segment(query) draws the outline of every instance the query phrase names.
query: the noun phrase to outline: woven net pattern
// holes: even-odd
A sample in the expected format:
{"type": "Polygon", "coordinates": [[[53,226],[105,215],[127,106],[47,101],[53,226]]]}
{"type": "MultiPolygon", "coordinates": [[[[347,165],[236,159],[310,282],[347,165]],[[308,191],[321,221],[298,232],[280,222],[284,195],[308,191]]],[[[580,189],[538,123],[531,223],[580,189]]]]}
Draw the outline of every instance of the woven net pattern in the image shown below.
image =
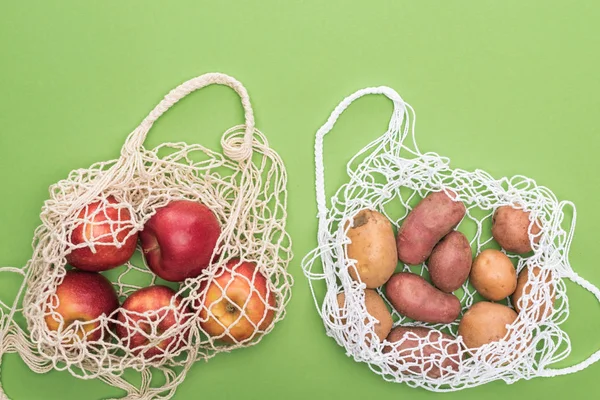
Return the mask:
{"type": "MultiPolygon", "coordinates": [[[[343,100],[317,133],[315,146],[316,184],[319,217],[318,246],[304,258],[302,265],[311,287],[316,307],[322,318],[326,331],[355,361],[367,363],[370,369],[387,380],[439,392],[460,390],[500,379],[508,383],[539,376],[553,376],[577,371],[598,360],[600,353],[575,366],[561,370],[548,368],[552,364],[565,359],[571,351],[570,338],[560,327],[570,314],[564,278],[570,279],[591,291],[600,301],[600,291],[575,273],[569,264],[568,254],[575,226],[575,207],[571,202],[561,201],[547,188],[524,176],[496,179],[483,170],[467,171],[450,167],[450,160],[433,152],[421,153],[415,139],[415,112],[395,91],[387,87],[375,87],[360,90],[343,100]],[[457,320],[449,324],[429,324],[408,319],[394,310],[381,287],[377,290],[392,311],[394,326],[418,326],[433,328],[426,337],[409,334],[393,345],[386,340],[370,340],[376,337],[374,328],[378,321],[366,311],[364,283],[352,279],[349,272],[356,262],[347,255],[347,232],[355,215],[362,209],[373,209],[385,215],[397,229],[410,210],[427,194],[443,190],[466,205],[467,214],[456,228],[466,234],[475,253],[494,246],[490,231],[493,212],[497,207],[509,205],[530,211],[531,221],[538,220],[543,224],[536,244],[529,228],[534,252],[525,256],[506,254],[514,260],[518,273],[528,266],[529,274],[518,319],[510,326],[504,339],[480,347],[475,351],[467,349],[458,333],[460,317],[477,301],[482,300],[468,281],[454,294],[461,300],[462,310],[457,320]],[[393,101],[394,108],[387,132],[361,150],[347,164],[348,182],[342,185],[331,198],[328,207],[326,202],[323,157],[323,138],[330,131],[341,114],[353,101],[367,94],[383,94],[393,101]],[[345,304],[338,306],[337,294],[345,292],[345,304]],[[534,266],[542,269],[538,274],[531,273],[534,266]],[[565,216],[572,209],[571,221],[565,216]],[[452,340],[439,332],[451,335],[452,340]]],[[[416,273],[428,278],[427,264],[411,266],[400,263],[397,270],[416,273]]],[[[510,298],[503,303],[510,306],[510,298]]]]}
{"type": "MultiPolygon", "coordinates": [[[[219,353],[258,343],[285,315],[285,308],[290,299],[293,280],[287,269],[292,256],[291,241],[286,231],[287,177],[284,165],[277,153],[271,149],[264,135],[256,129],[248,95],[241,83],[225,74],[209,73],[187,81],[170,92],[128,137],[118,159],[94,164],[88,168],[71,171],[67,178],[51,186],[50,195],[41,212],[42,223],[34,233],[33,256],[24,268],[3,268],[1,272],[23,274],[24,283],[13,305],[0,304],[0,354],[17,351],[32,370],[41,373],[54,369],[67,370],[73,375],[86,379],[99,378],[126,391],[126,399],[169,399],[194,362],[209,359],[219,353]],[[122,246],[130,236],[136,234],[158,209],[175,200],[189,200],[201,202],[215,214],[221,225],[221,233],[209,267],[199,276],[171,286],[176,292],[165,307],[140,313],[119,309],[110,315],[103,315],[91,321],[66,321],[56,312],[59,302],[56,292],[68,270],[66,256],[77,247],[89,247],[94,251],[101,246],[122,246]],[[211,84],[227,85],[239,93],[245,113],[245,125],[236,126],[223,134],[221,142],[224,155],[197,144],[165,143],[148,150],[142,145],[153,123],[175,103],[190,93],[211,84]],[[111,226],[107,233],[75,246],[70,239],[74,229],[82,224],[90,229],[99,222],[98,215],[116,211],[122,216],[116,221],[99,223],[111,226]],[[221,323],[215,311],[222,300],[237,310],[235,321],[228,325],[221,323]],[[230,297],[229,287],[246,288],[251,294],[244,304],[230,297]],[[227,262],[236,259],[257,265],[251,273],[241,273],[227,262]],[[122,375],[128,368],[141,372],[141,385],[133,386],[122,375]],[[251,334],[239,341],[234,330],[246,325],[251,334]],[[60,323],[61,329],[49,330],[46,321],[49,316],[60,323]],[[203,328],[209,322],[220,327],[218,336],[203,328]],[[27,323],[27,330],[15,323],[17,314],[23,314],[27,323]],[[217,289],[218,297],[207,299],[205,287],[217,289]],[[125,337],[116,334],[118,324],[128,329],[125,337]],[[100,340],[90,340],[94,332],[102,332],[100,340]],[[138,346],[133,349],[130,342],[137,335],[138,346]]],[[[149,270],[138,246],[137,253],[126,265],[103,274],[113,283],[121,304],[130,295],[142,287],[167,284],[149,270]]],[[[0,398],[6,396],[0,387],[0,398]]]]}

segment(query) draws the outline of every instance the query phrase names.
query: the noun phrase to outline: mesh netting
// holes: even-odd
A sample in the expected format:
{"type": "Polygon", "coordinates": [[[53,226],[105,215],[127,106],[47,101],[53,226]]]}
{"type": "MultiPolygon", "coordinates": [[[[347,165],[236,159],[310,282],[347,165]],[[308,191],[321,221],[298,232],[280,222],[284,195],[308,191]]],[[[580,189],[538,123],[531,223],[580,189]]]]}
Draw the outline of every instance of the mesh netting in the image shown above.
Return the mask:
{"type": "MultiPolygon", "coordinates": [[[[416,116],[411,106],[404,102],[396,92],[386,87],[361,89],[341,102],[317,133],[315,149],[317,202],[319,214],[318,246],[303,259],[303,269],[310,283],[316,307],[322,317],[326,331],[355,361],[367,363],[370,369],[387,380],[438,392],[459,390],[497,380],[509,383],[538,376],[553,376],[577,371],[600,359],[600,351],[578,365],[560,370],[548,368],[551,364],[566,359],[571,349],[569,337],[560,327],[569,314],[564,278],[570,279],[592,292],[600,301],[600,290],[574,273],[569,263],[568,254],[575,225],[575,206],[567,201],[559,201],[550,190],[523,176],[496,179],[480,169],[473,172],[450,168],[450,160],[435,153],[421,153],[415,141],[414,130],[416,116]],[[352,278],[350,272],[357,261],[348,257],[347,246],[350,242],[347,235],[355,215],[363,209],[375,210],[385,215],[397,229],[412,208],[429,193],[443,191],[466,206],[466,214],[457,228],[466,235],[475,254],[495,246],[490,232],[492,216],[496,208],[507,205],[529,211],[531,221],[538,220],[542,226],[541,233],[532,240],[533,252],[525,256],[509,254],[519,273],[528,266],[528,279],[522,296],[518,318],[508,326],[506,335],[500,340],[468,350],[458,332],[459,320],[472,305],[482,299],[468,281],[454,293],[460,300],[462,307],[459,317],[449,324],[430,324],[411,320],[395,311],[381,286],[376,290],[390,308],[397,337],[375,340],[380,321],[367,311],[365,284],[352,278]],[[327,209],[324,183],[323,138],[333,127],[340,114],[355,100],[366,94],[384,94],[394,102],[394,111],[386,133],[368,145],[352,158],[347,165],[348,182],[340,187],[330,201],[331,207],[327,209]],[[339,293],[344,293],[345,301],[338,302],[339,293]],[[570,208],[572,212],[571,223],[566,216],[570,208]]],[[[396,271],[412,272],[428,278],[427,264],[412,266],[400,263],[396,271]]],[[[502,302],[510,307],[510,298],[502,302]]]]}
{"type": "Polygon", "coordinates": [[[15,272],[26,278],[13,306],[0,303],[0,354],[17,351],[33,371],[43,373],[55,368],[85,379],[99,378],[126,391],[128,399],[166,399],[171,397],[193,363],[233,349],[258,343],[284,317],[293,281],[286,268],[292,256],[290,239],[285,230],[287,199],[287,176],[282,160],[270,147],[264,135],[254,128],[254,119],[246,90],[237,80],[216,72],[195,78],[172,90],[127,139],[119,159],[95,164],[89,168],[72,171],[67,178],[50,187],[50,195],[41,212],[42,225],[35,231],[32,258],[23,269],[3,268],[1,272],[15,272]],[[141,287],[159,288],[149,297],[139,294],[142,306],[123,308],[89,321],[83,318],[66,321],[60,314],[57,290],[69,274],[66,256],[77,248],[90,247],[93,251],[101,251],[103,246],[125,246],[158,210],[176,200],[189,200],[206,205],[219,220],[221,231],[210,265],[198,276],[173,285],[162,281],[148,269],[141,251],[123,266],[105,273],[112,283],[121,304],[141,287]],[[214,83],[230,86],[241,96],[247,122],[224,133],[221,142],[225,156],[199,145],[167,143],[150,150],[143,147],[144,138],[154,122],[175,103],[193,91],[214,83]],[[97,235],[76,246],[70,243],[74,230],[81,225],[91,230],[100,225],[110,229],[105,235],[97,235]],[[137,387],[124,380],[123,373],[128,369],[141,371],[142,383],[137,387]],[[24,330],[14,321],[18,313],[25,315],[28,330],[24,330]],[[164,382],[153,388],[151,381],[158,374],[164,382]],[[48,329],[49,321],[54,321],[58,329],[48,329]],[[220,318],[225,307],[229,319],[220,318]],[[115,211],[120,218],[110,220],[115,211]]]}

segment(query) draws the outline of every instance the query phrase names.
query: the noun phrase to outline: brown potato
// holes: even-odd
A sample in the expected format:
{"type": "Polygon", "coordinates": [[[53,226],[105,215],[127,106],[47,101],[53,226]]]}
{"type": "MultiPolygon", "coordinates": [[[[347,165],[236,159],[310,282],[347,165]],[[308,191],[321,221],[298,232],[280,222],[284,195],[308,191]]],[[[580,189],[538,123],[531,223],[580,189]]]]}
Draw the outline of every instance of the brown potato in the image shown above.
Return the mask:
{"type": "Polygon", "coordinates": [[[401,272],[392,276],[386,285],[385,292],[387,298],[395,309],[401,314],[414,320],[432,323],[449,323],[455,320],[461,312],[461,305],[459,299],[452,294],[445,293],[437,289],[419,275],[413,273],[401,272]]]}
{"type": "Polygon", "coordinates": [[[397,244],[398,258],[404,263],[411,265],[417,265],[423,263],[430,255],[437,242],[446,235],[459,224],[466,212],[463,202],[453,201],[444,191],[431,193],[419,202],[416,207],[409,212],[398,231],[397,244]]]}
{"type": "MultiPolygon", "coordinates": [[[[540,322],[548,318],[552,313],[555,300],[555,287],[552,281],[552,272],[548,270],[545,280],[545,286],[527,301],[522,309],[520,305],[520,300],[523,295],[531,293],[531,287],[530,285],[524,288],[528,281],[528,267],[525,267],[518,275],[517,285],[516,289],[511,298],[512,305],[519,314],[523,308],[530,309],[537,306],[539,309],[535,312],[537,322],[540,322]],[[550,297],[552,306],[550,306],[547,302],[548,295],[550,297]]],[[[538,277],[542,269],[536,266],[532,268],[532,270],[534,277],[538,277]]]]}
{"type": "MultiPolygon", "coordinates": [[[[495,212],[492,219],[492,234],[494,238],[502,248],[511,253],[522,254],[530,252],[532,249],[529,237],[530,213],[510,206],[501,206],[495,212]]],[[[540,236],[541,224],[538,219],[531,227],[531,231],[534,236],[533,239],[534,243],[539,243],[540,236]]]]}
{"type": "Polygon", "coordinates": [[[471,270],[472,260],[472,254],[470,244],[465,235],[457,231],[452,231],[441,240],[434,248],[428,262],[428,268],[432,282],[436,287],[445,292],[452,292],[460,288],[467,279],[471,270]]]}
{"type": "MultiPolygon", "coordinates": [[[[365,291],[365,304],[367,312],[374,318],[380,321],[374,326],[375,333],[382,342],[385,339],[391,330],[393,325],[393,322],[391,314],[384,301],[375,290],[367,289],[365,291]]],[[[345,307],[345,293],[338,293],[337,301],[340,308],[345,307]]],[[[343,325],[346,320],[342,320],[343,325]]],[[[370,334],[366,336],[369,338],[370,334]]]]}
{"type": "MultiPolygon", "coordinates": [[[[398,342],[405,338],[402,343],[392,346],[385,346],[383,352],[388,353],[395,348],[398,352],[400,357],[395,361],[399,364],[410,364],[408,369],[416,374],[421,374],[424,370],[427,376],[434,378],[438,378],[443,375],[446,376],[451,373],[456,372],[460,363],[459,347],[456,343],[450,344],[446,341],[453,341],[455,338],[448,334],[438,331],[423,327],[408,327],[398,326],[391,331],[387,338],[389,342],[398,342]],[[414,338],[409,332],[421,338],[428,338],[431,343],[419,346],[419,339],[414,338]]],[[[391,369],[396,369],[395,365],[390,365],[391,369]]]]}
{"type": "Polygon", "coordinates": [[[346,234],[351,241],[347,246],[347,253],[348,257],[357,261],[355,267],[349,267],[349,274],[355,281],[361,280],[369,288],[376,288],[384,284],[393,274],[398,262],[394,233],[390,222],[385,216],[374,210],[364,209],[355,215],[352,226],[346,234]]]}
{"type": "Polygon", "coordinates": [[[504,305],[483,301],[475,304],[466,312],[459,323],[458,334],[463,337],[463,341],[468,349],[475,349],[492,342],[501,341],[508,332],[506,325],[512,324],[517,318],[517,313],[512,309],[504,305]]]}
{"type": "Polygon", "coordinates": [[[503,299],[512,294],[515,290],[517,286],[517,277],[515,268],[509,258],[505,254],[498,250],[492,249],[488,249],[481,252],[474,260],[470,275],[470,281],[474,288],[484,297],[489,300],[496,301],[503,299]]]}

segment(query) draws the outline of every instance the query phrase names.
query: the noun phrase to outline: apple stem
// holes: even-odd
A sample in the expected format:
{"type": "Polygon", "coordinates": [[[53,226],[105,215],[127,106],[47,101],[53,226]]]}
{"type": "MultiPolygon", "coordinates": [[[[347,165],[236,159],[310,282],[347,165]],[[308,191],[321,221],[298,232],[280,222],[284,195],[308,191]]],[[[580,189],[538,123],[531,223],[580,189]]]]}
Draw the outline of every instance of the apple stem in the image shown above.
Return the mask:
{"type": "Polygon", "coordinates": [[[230,313],[231,313],[235,312],[236,308],[230,303],[228,302],[226,306],[226,311],[230,313]]]}

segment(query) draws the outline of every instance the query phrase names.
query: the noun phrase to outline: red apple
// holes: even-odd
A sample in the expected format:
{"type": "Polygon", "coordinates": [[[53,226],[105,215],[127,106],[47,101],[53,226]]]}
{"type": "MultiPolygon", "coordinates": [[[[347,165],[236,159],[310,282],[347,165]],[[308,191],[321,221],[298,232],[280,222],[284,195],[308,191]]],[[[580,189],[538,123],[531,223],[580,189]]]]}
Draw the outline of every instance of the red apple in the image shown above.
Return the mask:
{"type": "Polygon", "coordinates": [[[199,312],[201,328],[209,335],[228,343],[237,343],[251,339],[269,327],[274,317],[275,297],[269,288],[267,280],[263,274],[258,271],[254,262],[241,262],[237,259],[232,259],[226,265],[219,268],[215,272],[215,278],[209,282],[204,281],[199,288],[200,296],[199,312]]]}
{"type": "Polygon", "coordinates": [[[209,264],[220,234],[220,223],[210,209],[201,203],[187,200],[180,200],[171,202],[158,210],[148,221],[140,233],[141,244],[148,267],[157,275],[166,281],[180,282],[186,279],[198,276],[209,264]]]}
{"type": "Polygon", "coordinates": [[[70,242],[74,245],[90,242],[95,243],[95,252],[88,246],[76,248],[66,256],[68,263],[81,270],[98,272],[108,270],[126,263],[132,256],[135,251],[137,242],[137,232],[125,239],[132,230],[131,214],[128,209],[116,206],[118,202],[112,195],[106,198],[106,204],[99,201],[91,204],[80,211],[77,217],[84,221],[77,224],[71,235],[70,242]],[[115,234],[118,242],[124,244],[120,247],[115,244],[114,239],[115,234]]]}
{"type": "Polygon", "coordinates": [[[62,282],[57,286],[56,293],[58,300],[57,308],[52,310],[49,306],[45,319],[48,329],[55,331],[66,331],[75,321],[79,321],[83,324],[75,330],[78,337],[90,341],[97,341],[102,339],[105,333],[99,322],[87,323],[103,315],[109,316],[120,306],[117,294],[110,281],[98,273],[72,270],[67,272],[62,282]]]}
{"type": "Polygon", "coordinates": [[[189,317],[189,310],[184,311],[165,308],[171,305],[173,297],[177,296],[174,300],[173,305],[178,308],[182,299],[170,288],[160,285],[140,289],[129,296],[122,305],[122,310],[118,315],[117,333],[124,345],[128,347],[136,354],[142,353],[145,358],[150,358],[166,352],[173,352],[179,349],[185,344],[189,331],[173,335],[161,341],[154,346],[150,346],[150,336],[161,335],[170,328],[177,325],[182,325],[189,317]],[[139,315],[135,313],[142,314],[155,311],[149,315],[139,315]],[[156,328],[153,333],[152,324],[156,324],[156,328]]]}

